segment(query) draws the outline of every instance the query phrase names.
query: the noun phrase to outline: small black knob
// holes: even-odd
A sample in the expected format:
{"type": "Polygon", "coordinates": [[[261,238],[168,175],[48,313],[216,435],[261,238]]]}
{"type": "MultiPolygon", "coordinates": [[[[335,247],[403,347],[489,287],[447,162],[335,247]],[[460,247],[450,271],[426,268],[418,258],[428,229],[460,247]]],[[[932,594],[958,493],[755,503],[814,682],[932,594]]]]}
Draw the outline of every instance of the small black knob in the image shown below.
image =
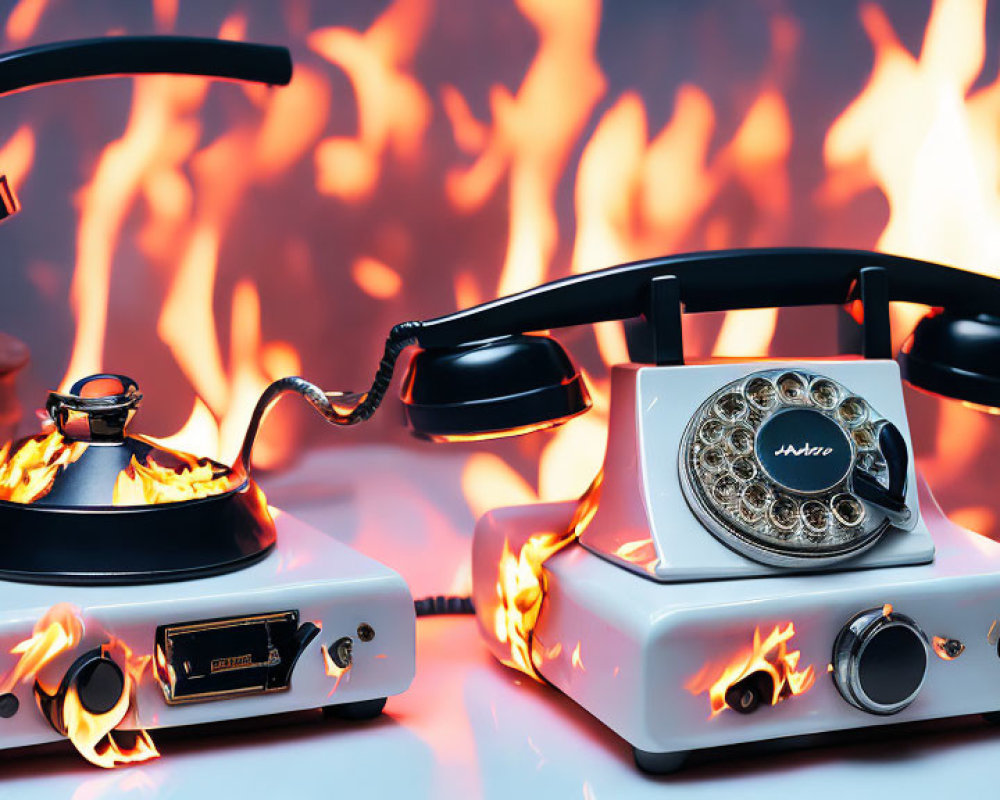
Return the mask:
{"type": "Polygon", "coordinates": [[[17,712],[19,708],[19,700],[14,694],[10,693],[0,694],[0,718],[8,719],[14,716],[17,712]]]}
{"type": "Polygon", "coordinates": [[[96,715],[105,714],[113,708],[121,698],[125,685],[124,675],[120,667],[112,660],[102,655],[90,659],[81,666],[76,676],[76,688],[82,706],[89,712],[96,715]]]}
{"type": "Polygon", "coordinates": [[[834,645],[833,674],[838,689],[846,701],[860,709],[873,714],[886,715],[897,713],[912,703],[923,686],[928,664],[927,638],[912,619],[885,607],[866,611],[856,616],[842,629],[834,645]]]}
{"type": "Polygon", "coordinates": [[[773,699],[774,689],[774,681],[771,675],[763,671],[759,671],[751,674],[730,686],[725,695],[726,704],[731,708],[741,714],[749,714],[754,712],[762,705],[770,705],[773,699]]]}

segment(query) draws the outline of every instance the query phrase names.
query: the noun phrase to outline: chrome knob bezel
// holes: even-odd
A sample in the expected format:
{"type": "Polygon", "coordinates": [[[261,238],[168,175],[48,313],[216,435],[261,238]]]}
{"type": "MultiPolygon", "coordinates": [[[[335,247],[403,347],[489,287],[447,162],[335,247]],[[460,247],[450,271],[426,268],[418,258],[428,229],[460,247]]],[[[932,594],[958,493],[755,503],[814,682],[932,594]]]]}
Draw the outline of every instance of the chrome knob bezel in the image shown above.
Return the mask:
{"type": "Polygon", "coordinates": [[[925,684],[930,663],[930,648],[927,637],[912,618],[884,608],[867,610],[857,615],[842,629],[834,643],[832,662],[832,674],[838,690],[843,698],[853,706],[865,712],[881,716],[889,716],[900,712],[914,702],[925,684]],[[862,659],[867,648],[878,635],[891,628],[902,628],[911,632],[922,646],[924,661],[923,674],[917,687],[902,700],[889,704],[878,702],[868,695],[862,684],[860,669],[862,659]]]}

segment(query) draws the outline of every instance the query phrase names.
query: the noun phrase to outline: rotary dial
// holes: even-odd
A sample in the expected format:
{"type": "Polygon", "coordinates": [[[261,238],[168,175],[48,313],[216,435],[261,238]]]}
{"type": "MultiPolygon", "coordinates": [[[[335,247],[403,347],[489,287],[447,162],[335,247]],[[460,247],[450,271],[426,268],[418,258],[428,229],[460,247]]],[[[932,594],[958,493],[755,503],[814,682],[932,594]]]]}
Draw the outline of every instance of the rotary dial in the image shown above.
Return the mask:
{"type": "Polygon", "coordinates": [[[908,459],[900,433],[863,399],[830,378],[800,370],[774,370],[755,373],[722,387],[704,402],[687,425],[679,456],[682,487],[691,507],[711,532],[728,546],[756,560],[780,566],[814,566],[853,556],[874,544],[893,519],[907,515],[902,496],[908,459]]]}

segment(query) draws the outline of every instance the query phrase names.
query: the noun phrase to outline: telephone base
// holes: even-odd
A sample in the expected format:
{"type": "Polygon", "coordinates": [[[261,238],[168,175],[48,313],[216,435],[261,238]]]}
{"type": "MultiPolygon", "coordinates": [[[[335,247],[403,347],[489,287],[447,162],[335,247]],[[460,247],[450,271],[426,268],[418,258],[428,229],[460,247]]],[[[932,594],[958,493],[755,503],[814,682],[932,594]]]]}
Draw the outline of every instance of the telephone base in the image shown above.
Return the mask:
{"type": "MultiPolygon", "coordinates": [[[[645,756],[640,760],[654,766],[662,757],[732,745],[946,717],[1000,712],[1000,658],[997,641],[1000,630],[1000,544],[960,528],[944,516],[922,481],[919,490],[920,511],[938,546],[933,563],[849,571],[664,584],[625,569],[573,543],[545,561],[545,597],[529,644],[532,662],[544,680],[582,706],[645,756]],[[885,619],[895,631],[911,620],[925,639],[924,673],[904,708],[892,711],[880,692],[895,691],[877,684],[877,668],[861,675],[861,686],[879,702],[869,711],[839,688],[834,663],[845,626],[863,611],[885,619]],[[784,686],[766,685],[764,701],[740,710],[741,680],[757,681],[782,679],[784,686]],[[786,636],[780,646],[765,647],[775,633],[786,636]]],[[[495,656],[509,663],[512,659],[511,643],[496,636],[498,567],[505,548],[516,556],[528,538],[540,532],[564,530],[575,509],[573,502],[500,509],[486,515],[477,527],[473,545],[474,600],[481,633],[495,656]]],[[[870,647],[867,658],[874,659],[878,648],[870,647]]]]}

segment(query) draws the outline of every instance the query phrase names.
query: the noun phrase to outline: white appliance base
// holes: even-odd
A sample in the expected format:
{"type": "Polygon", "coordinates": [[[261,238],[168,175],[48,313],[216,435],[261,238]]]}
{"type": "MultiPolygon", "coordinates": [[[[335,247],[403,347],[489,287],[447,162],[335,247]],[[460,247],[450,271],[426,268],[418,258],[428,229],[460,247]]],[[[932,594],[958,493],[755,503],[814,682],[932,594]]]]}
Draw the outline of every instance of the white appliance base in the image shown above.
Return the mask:
{"type": "MultiPolygon", "coordinates": [[[[531,645],[537,666],[545,679],[642,752],[672,754],[756,741],[1000,710],[1000,659],[997,645],[1000,611],[1000,544],[960,528],[945,518],[925,486],[919,488],[922,515],[937,544],[936,559],[928,564],[828,573],[664,584],[636,574],[573,544],[545,562],[547,590],[531,645]],[[837,634],[857,613],[886,605],[914,619],[927,636],[958,640],[966,647],[959,657],[947,661],[930,648],[925,683],[913,703],[895,715],[881,716],[860,710],[843,699],[829,671],[837,634]],[[750,651],[756,630],[764,638],[777,626],[784,628],[793,622],[795,633],[786,646],[801,653],[797,668],[813,667],[816,681],[808,691],[743,715],[726,706],[713,715],[707,692],[693,692],[696,676],[715,675],[750,651]]],[[[474,593],[480,630],[496,657],[510,661],[509,645],[498,642],[493,630],[497,607],[497,566],[505,543],[515,555],[528,537],[539,532],[565,530],[575,504],[561,503],[496,510],[479,521],[474,542],[474,593]]]]}
{"type": "MultiPolygon", "coordinates": [[[[134,586],[56,586],[0,582],[0,679],[15,667],[18,657],[10,649],[31,635],[33,626],[56,602],[75,605],[85,625],[81,643],[44,668],[55,680],[78,655],[107,643],[113,636],[131,649],[135,657],[153,656],[158,626],[297,610],[300,623],[312,622],[322,629],[300,655],[286,690],[169,705],[149,663],[140,676],[132,708],[119,727],[155,729],[258,716],[372,700],[401,693],[409,687],[415,672],[415,617],[412,596],[399,574],[285,513],[272,508],[277,528],[277,547],[261,561],[237,572],[198,580],[134,586]],[[352,665],[339,679],[328,675],[321,646],[329,646],[342,637],[353,638],[352,665]],[[360,625],[369,625],[375,636],[364,642],[357,633],[360,625]]],[[[12,691],[20,702],[16,715],[0,721],[0,749],[57,741],[61,737],[36,709],[32,680],[19,682],[12,691]]]]}

